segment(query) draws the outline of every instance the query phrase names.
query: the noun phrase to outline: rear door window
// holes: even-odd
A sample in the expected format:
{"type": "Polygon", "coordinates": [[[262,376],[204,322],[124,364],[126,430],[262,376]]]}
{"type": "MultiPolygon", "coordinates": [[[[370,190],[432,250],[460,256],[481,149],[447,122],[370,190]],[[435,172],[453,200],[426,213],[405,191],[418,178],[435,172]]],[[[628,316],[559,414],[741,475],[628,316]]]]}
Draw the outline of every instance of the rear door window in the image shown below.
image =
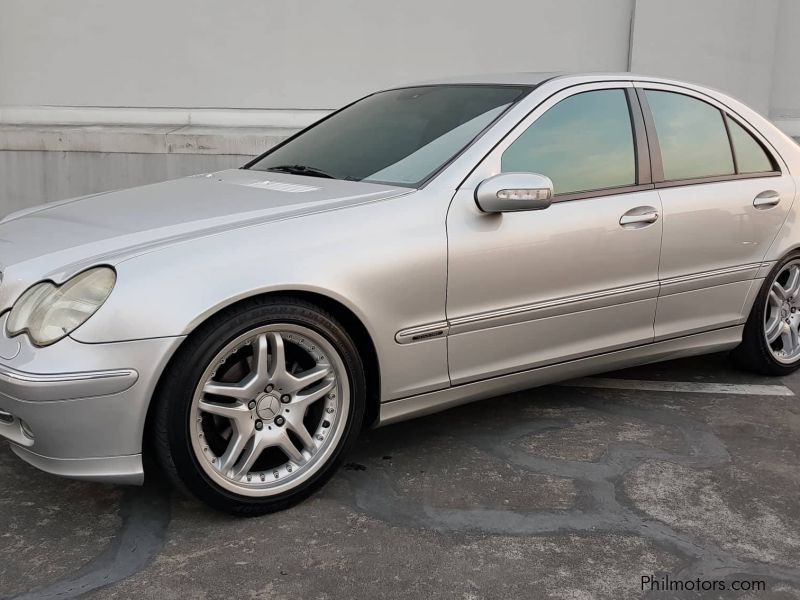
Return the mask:
{"type": "Polygon", "coordinates": [[[722,112],[715,107],[701,100],[683,94],[653,90],[646,90],[646,96],[654,121],[661,152],[665,180],[669,181],[733,175],[735,170],[732,152],[722,112]]]}

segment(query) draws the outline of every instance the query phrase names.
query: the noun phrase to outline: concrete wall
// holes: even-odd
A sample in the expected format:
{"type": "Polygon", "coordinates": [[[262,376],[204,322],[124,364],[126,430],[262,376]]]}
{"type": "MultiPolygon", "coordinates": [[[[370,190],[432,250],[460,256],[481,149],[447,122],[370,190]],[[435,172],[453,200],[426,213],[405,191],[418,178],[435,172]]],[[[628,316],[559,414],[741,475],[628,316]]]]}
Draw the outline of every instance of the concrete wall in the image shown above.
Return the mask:
{"type": "Polygon", "coordinates": [[[783,122],[794,120],[791,133],[795,135],[800,135],[800,126],[795,125],[800,121],[800,36],[798,32],[800,25],[800,3],[796,0],[782,0],[776,36],[776,46],[770,114],[773,119],[783,122]]]}
{"type": "Polygon", "coordinates": [[[773,67],[776,51],[776,35],[780,11],[780,0],[645,0],[641,0],[636,8],[631,70],[635,72],[665,76],[697,82],[734,94],[760,112],[770,112],[773,80],[773,67]]]}
{"type": "Polygon", "coordinates": [[[249,157],[234,155],[147,154],[127,153],[11,151],[2,151],[0,155],[0,218],[14,211],[48,201],[76,197],[92,193],[129,187],[167,180],[198,173],[240,167],[249,157]]]}
{"type": "Polygon", "coordinates": [[[446,75],[485,72],[572,70],[632,71],[700,82],[736,95],[774,119],[788,133],[800,136],[800,0],[403,0],[238,0],[229,3],[216,0],[0,0],[0,215],[30,204],[241,164],[246,156],[257,154],[326,111],[377,88],[446,75]]]}
{"type": "Polygon", "coordinates": [[[2,0],[0,23],[0,105],[35,105],[258,108],[332,108],[377,88],[449,74],[526,70],[626,70],[631,0],[401,0],[237,0],[233,3],[216,0],[2,0]]]}

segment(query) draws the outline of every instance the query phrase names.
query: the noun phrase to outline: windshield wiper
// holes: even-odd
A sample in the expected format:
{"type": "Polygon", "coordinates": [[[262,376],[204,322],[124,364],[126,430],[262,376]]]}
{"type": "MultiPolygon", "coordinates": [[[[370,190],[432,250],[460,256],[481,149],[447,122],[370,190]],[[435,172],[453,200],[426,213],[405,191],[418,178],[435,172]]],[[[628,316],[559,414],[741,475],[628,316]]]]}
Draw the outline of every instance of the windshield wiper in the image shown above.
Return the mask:
{"type": "Polygon", "coordinates": [[[281,165],[266,169],[266,171],[280,172],[292,174],[323,178],[336,179],[336,177],[324,171],[309,166],[301,165],[281,165]]]}

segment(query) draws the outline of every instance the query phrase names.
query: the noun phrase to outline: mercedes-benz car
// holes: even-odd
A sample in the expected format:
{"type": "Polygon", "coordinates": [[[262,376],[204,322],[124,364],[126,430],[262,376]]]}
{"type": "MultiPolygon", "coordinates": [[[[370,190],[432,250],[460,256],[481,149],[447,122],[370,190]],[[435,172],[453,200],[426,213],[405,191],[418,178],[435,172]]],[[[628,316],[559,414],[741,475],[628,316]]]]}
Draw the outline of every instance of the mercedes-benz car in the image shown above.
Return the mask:
{"type": "Polygon", "coordinates": [[[258,514],[290,506],[324,485],[363,429],[530,387],[642,363],[726,350],[744,367],[769,375],[789,374],[800,364],[800,229],[795,201],[800,147],[742,102],[702,86],[628,74],[528,74],[463,78],[388,89],[352,102],[239,168],[49,204],[13,214],[0,222],[0,434],[20,458],[47,472],[77,478],[136,484],[144,479],[143,454],[186,489],[213,507],[239,514],[258,514]]]}

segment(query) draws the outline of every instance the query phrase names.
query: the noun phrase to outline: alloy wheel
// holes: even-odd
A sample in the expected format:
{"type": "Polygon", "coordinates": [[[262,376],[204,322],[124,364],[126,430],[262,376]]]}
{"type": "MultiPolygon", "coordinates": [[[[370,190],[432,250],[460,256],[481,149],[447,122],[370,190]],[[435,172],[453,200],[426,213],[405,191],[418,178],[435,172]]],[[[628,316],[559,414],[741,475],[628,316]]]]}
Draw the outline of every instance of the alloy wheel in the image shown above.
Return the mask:
{"type": "Polygon", "coordinates": [[[774,358],[781,363],[791,363],[800,358],[800,260],[787,263],[780,271],[771,285],[767,298],[764,322],[764,335],[768,346],[774,358]]]}
{"type": "Polygon", "coordinates": [[[335,448],[345,428],[350,407],[349,383],[343,361],[333,346],[316,331],[296,324],[277,324],[259,328],[235,339],[218,352],[206,369],[194,393],[189,418],[194,454],[203,471],[218,485],[235,494],[260,497],[275,495],[296,487],[319,471],[335,448]]]}

